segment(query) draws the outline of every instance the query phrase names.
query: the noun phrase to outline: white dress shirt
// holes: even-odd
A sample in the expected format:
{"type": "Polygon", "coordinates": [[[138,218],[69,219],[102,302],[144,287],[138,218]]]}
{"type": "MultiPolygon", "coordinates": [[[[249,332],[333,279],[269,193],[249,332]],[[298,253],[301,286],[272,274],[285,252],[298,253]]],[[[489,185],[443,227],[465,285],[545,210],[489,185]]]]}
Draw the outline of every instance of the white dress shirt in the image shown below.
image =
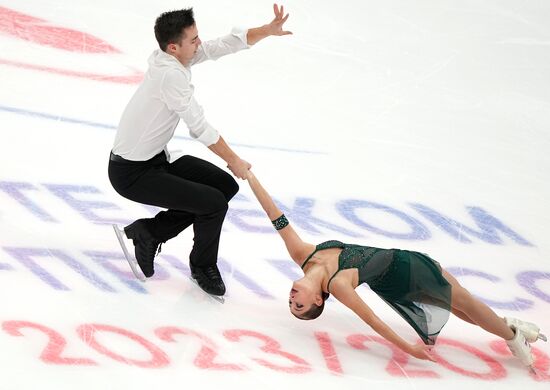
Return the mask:
{"type": "Polygon", "coordinates": [[[249,47],[247,43],[247,30],[233,29],[230,34],[211,41],[203,42],[199,47],[196,54],[187,66],[182,65],[176,58],[159,49],[153,52],[148,61],[149,67],[142,82],[125,108],[119,123],[112,152],[128,160],[137,161],[147,160],[158,154],[163,150],[167,153],[166,146],[172,137],[181,117],[186,124],[191,137],[196,139],[207,146],[214,144],[219,140],[219,132],[209,124],[205,118],[202,107],[198,104],[193,95],[194,87],[191,83],[191,65],[208,60],[215,60],[225,55],[233,53],[249,47]]]}

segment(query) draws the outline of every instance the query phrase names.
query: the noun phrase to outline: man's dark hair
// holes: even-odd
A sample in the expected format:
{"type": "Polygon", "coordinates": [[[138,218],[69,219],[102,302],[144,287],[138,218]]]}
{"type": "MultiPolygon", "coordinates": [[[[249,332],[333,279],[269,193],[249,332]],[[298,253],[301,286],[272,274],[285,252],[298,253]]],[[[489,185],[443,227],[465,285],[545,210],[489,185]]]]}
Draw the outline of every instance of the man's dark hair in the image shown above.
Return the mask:
{"type": "Polygon", "coordinates": [[[192,8],[170,11],[161,14],[156,20],[154,28],[155,36],[161,50],[165,51],[169,43],[176,43],[180,41],[184,33],[183,29],[190,27],[195,24],[195,22],[192,8]]]}
{"type": "Polygon", "coordinates": [[[328,298],[331,295],[325,292],[322,292],[322,297],[323,301],[321,305],[312,304],[310,308],[305,312],[298,316],[293,313],[297,318],[304,320],[310,320],[315,319],[321,315],[324,309],[325,302],[328,298]]]}

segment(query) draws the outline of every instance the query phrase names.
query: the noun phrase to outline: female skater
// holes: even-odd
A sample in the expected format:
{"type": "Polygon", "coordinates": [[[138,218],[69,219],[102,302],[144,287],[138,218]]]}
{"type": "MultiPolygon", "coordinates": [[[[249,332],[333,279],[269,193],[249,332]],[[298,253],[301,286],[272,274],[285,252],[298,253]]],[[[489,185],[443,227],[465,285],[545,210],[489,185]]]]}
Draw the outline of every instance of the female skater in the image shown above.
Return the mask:
{"type": "Polygon", "coordinates": [[[500,318],[485,304],[474,297],[451,275],[440,267],[439,263],[422,253],[397,249],[384,249],[343,243],[335,240],[315,245],[303,242],[252,172],[248,172],[247,180],[254,194],[283,240],[291,257],[303,270],[304,276],[293,283],[289,297],[290,312],[297,318],[307,320],[317,318],[323,310],[325,301],[330,294],[354,312],[381,336],[416,358],[435,361],[430,351],[440,331],[447,321],[450,312],[462,319],[504,339],[512,352],[523,364],[532,368],[534,361],[529,343],[541,338],[546,341],[536,325],[511,318],[500,318]],[[361,283],[367,283],[372,290],[403,317],[413,327],[424,343],[411,345],[397,334],[372,311],[354,290],[361,283]]]}

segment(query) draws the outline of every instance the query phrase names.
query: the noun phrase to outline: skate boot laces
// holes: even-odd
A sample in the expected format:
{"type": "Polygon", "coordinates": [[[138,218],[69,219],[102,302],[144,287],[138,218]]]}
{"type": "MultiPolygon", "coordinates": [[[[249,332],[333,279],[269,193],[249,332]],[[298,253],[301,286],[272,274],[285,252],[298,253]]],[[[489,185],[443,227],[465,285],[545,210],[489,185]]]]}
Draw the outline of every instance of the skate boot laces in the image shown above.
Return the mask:
{"type": "Polygon", "coordinates": [[[217,266],[216,265],[212,265],[214,266],[211,266],[203,268],[203,271],[204,273],[209,279],[214,280],[222,280],[221,275],[217,266]]]}
{"type": "Polygon", "coordinates": [[[220,296],[224,295],[226,291],[225,285],[221,276],[219,270],[216,265],[210,265],[210,266],[191,268],[191,275],[193,279],[195,279],[200,288],[209,294],[213,295],[220,296]]]}

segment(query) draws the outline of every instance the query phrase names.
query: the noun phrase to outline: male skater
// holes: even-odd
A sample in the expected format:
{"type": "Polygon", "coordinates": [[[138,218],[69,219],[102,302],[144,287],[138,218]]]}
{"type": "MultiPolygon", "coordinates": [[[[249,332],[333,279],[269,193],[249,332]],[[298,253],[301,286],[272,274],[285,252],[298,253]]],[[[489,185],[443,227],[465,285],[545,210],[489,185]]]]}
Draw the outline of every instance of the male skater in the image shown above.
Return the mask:
{"type": "Polygon", "coordinates": [[[200,40],[192,8],[162,13],[156,20],[154,31],[160,49],[153,52],[149,59],[149,68],[142,82],[124,110],[119,125],[110,157],[108,172],[110,181],[116,191],[125,198],[141,203],[166,208],[153,218],[140,218],[122,230],[114,227],[122,247],[136,277],[145,280],[139,273],[137,265],[147,278],[154,274],[153,261],[162,244],[193,224],[194,244],[189,257],[192,276],[203,290],[212,295],[223,296],[226,289],[217,266],[217,256],[222,225],[228,208],[228,202],[238,191],[239,185],[228,173],[207,161],[186,155],[170,163],[167,146],[181,117],[188,127],[190,135],[224,160],[233,174],[240,179],[246,179],[250,164],[239,157],[205,118],[202,108],[193,97],[194,87],[191,83],[191,66],[207,60],[213,60],[249,47],[265,37],[292,34],[282,28],[288,17],[281,6],[274,4],[275,18],[267,25],[242,31],[234,29],[231,34],[204,43],[200,40]],[[135,258],[128,253],[122,238],[123,234],[134,242],[135,258]]]}

